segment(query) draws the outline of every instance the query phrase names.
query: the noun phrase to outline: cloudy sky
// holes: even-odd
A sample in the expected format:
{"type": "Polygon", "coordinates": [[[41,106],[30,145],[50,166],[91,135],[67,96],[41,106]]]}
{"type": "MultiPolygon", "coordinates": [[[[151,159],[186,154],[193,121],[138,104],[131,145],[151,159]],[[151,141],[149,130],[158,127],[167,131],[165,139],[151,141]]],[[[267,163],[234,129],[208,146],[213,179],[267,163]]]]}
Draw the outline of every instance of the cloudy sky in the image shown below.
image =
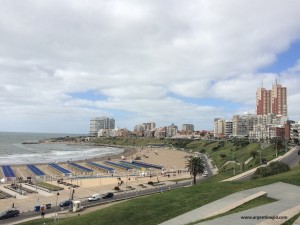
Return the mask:
{"type": "Polygon", "coordinates": [[[288,113],[290,119],[300,121],[300,35],[300,0],[254,0],[250,1],[232,0],[194,0],[189,1],[175,0],[147,0],[94,0],[84,1],[62,0],[21,0],[0,1],[0,131],[54,132],[67,133],[89,133],[89,118],[100,116],[110,116],[115,118],[117,127],[132,129],[136,124],[153,121],[160,127],[174,123],[180,127],[184,123],[193,123],[198,130],[213,129],[213,118],[218,117],[229,119],[235,114],[246,112],[255,113],[255,99],[256,89],[262,85],[270,90],[276,78],[288,89],[288,113]]]}

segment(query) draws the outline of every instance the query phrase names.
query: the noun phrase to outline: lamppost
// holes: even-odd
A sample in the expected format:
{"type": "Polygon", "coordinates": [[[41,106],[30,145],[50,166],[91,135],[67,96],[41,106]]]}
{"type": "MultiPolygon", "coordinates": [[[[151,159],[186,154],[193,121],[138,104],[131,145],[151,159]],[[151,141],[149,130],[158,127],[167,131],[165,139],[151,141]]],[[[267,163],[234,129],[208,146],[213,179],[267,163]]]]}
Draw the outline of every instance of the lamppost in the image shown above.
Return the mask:
{"type": "Polygon", "coordinates": [[[262,165],[262,139],[260,139],[260,165],[262,165]]]}
{"type": "MultiPolygon", "coordinates": [[[[71,187],[69,187],[70,192],[69,199],[71,202],[73,199],[73,195],[72,191],[75,191],[71,189],[73,188],[71,187]]],[[[71,205],[73,204],[70,204],[69,207],[69,212],[71,209],[71,205]]]]}
{"type": "Polygon", "coordinates": [[[233,151],[232,153],[233,167],[233,176],[235,176],[235,155],[233,151]]]}
{"type": "Polygon", "coordinates": [[[57,204],[59,195],[60,195],[58,191],[56,199],[56,203],[55,212],[54,223],[55,223],[57,219],[58,221],[57,210],[57,204]]]}

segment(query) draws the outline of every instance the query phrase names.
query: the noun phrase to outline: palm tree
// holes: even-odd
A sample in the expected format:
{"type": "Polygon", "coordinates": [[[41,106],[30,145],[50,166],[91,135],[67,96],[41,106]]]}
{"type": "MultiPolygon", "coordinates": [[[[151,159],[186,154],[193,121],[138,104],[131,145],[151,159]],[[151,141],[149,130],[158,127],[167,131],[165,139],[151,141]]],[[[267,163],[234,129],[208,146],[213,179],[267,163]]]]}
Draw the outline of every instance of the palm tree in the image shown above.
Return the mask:
{"type": "Polygon", "coordinates": [[[203,160],[199,157],[190,156],[189,160],[188,158],[187,166],[186,166],[189,170],[191,174],[192,176],[193,174],[193,183],[195,186],[196,182],[196,176],[203,173],[205,168],[203,160]]]}

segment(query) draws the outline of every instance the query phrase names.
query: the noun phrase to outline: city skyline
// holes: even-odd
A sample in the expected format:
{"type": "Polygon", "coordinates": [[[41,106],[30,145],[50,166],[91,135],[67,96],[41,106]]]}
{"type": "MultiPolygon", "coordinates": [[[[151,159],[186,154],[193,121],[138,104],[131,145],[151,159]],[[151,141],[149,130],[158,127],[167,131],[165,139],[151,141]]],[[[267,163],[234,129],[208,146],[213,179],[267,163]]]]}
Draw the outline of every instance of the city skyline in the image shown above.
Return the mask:
{"type": "Polygon", "coordinates": [[[195,130],[213,130],[213,118],[229,119],[245,112],[256,114],[255,96],[257,89],[263,81],[264,87],[271,87],[277,78],[282,86],[288,89],[287,98],[289,119],[300,121],[300,109],[298,105],[300,98],[300,24],[299,18],[300,2],[266,1],[209,1],[171,2],[153,1],[149,2],[135,1],[101,1],[77,2],[66,0],[61,1],[57,4],[47,0],[42,2],[34,1],[11,1],[3,3],[0,12],[0,131],[68,133],[88,134],[90,119],[100,116],[113,117],[116,121],[116,126],[132,130],[135,125],[148,121],[154,121],[158,127],[173,124],[193,124],[195,130]]]}

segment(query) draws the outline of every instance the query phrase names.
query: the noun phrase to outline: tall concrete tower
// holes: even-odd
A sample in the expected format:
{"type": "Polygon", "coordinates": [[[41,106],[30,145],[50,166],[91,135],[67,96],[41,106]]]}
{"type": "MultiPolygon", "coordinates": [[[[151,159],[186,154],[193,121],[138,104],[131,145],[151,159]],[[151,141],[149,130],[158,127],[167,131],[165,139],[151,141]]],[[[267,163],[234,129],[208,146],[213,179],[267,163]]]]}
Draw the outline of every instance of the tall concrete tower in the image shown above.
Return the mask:
{"type": "Polygon", "coordinates": [[[277,83],[277,79],[276,78],[276,82],[273,86],[272,84],[272,113],[277,114],[275,115],[287,116],[287,88],[277,83]]]}

